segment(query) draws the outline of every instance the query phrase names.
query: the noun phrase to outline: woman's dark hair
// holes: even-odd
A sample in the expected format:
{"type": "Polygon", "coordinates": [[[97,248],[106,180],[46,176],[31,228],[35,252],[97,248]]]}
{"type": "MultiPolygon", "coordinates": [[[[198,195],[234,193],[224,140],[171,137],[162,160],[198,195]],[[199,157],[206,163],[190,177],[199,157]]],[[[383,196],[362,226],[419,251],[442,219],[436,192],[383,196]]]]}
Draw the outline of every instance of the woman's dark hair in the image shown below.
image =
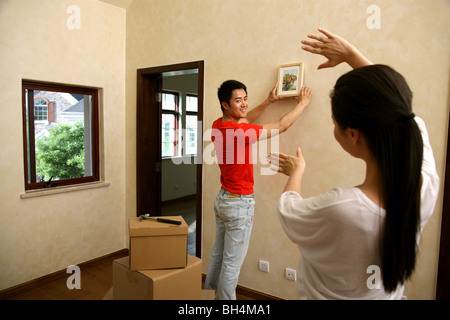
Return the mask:
{"type": "Polygon", "coordinates": [[[232,91],[236,89],[244,89],[247,94],[247,87],[242,83],[238,81],[234,80],[228,80],[224,82],[223,82],[221,86],[219,87],[218,92],[218,96],[220,104],[222,111],[224,111],[224,110],[221,103],[224,102],[229,103],[232,96],[232,91]]]}
{"type": "Polygon", "coordinates": [[[339,126],[343,129],[350,128],[360,130],[365,137],[376,159],[380,172],[380,190],[381,202],[385,207],[386,214],[380,240],[381,266],[383,285],[386,292],[393,292],[399,284],[403,284],[412,274],[416,262],[417,240],[417,235],[420,225],[420,206],[421,172],[423,153],[423,143],[421,134],[412,112],[412,94],[403,76],[388,66],[382,65],[370,65],[350,71],[339,78],[331,95],[332,113],[339,126]]]}

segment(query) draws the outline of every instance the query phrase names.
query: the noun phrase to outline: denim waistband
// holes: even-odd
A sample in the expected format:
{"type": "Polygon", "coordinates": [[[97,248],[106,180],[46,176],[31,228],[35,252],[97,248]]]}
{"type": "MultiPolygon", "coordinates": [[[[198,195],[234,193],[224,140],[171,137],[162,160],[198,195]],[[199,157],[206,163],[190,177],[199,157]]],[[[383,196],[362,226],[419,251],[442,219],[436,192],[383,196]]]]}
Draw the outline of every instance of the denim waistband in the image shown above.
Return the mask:
{"type": "Polygon", "coordinates": [[[235,194],[232,193],[222,188],[221,190],[223,194],[229,195],[227,196],[230,198],[254,198],[254,194],[243,195],[235,194]]]}

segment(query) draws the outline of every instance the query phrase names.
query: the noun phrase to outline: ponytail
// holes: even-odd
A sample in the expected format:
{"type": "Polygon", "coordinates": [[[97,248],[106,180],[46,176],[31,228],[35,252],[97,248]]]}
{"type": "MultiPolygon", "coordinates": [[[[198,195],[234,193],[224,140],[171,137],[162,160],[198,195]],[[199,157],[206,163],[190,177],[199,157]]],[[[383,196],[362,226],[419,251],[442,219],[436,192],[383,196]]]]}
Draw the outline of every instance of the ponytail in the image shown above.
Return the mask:
{"type": "Polygon", "coordinates": [[[404,283],[412,274],[416,261],[417,243],[416,238],[420,223],[420,203],[421,169],[423,149],[420,131],[415,121],[411,119],[400,125],[394,125],[384,130],[378,134],[375,153],[381,174],[381,194],[386,213],[381,239],[381,268],[383,279],[383,284],[386,292],[395,291],[398,285],[404,283]]]}

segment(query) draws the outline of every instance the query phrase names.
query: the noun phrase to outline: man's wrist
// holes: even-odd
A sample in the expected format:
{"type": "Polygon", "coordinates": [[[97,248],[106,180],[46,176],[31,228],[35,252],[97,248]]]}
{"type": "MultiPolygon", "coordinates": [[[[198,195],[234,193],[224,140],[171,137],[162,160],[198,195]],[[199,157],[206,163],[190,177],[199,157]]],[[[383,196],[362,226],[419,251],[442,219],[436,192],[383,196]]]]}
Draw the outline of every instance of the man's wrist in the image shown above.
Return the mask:
{"type": "Polygon", "coordinates": [[[263,104],[268,106],[269,105],[277,101],[279,99],[274,98],[276,99],[272,99],[268,98],[263,102],[263,104]]]}

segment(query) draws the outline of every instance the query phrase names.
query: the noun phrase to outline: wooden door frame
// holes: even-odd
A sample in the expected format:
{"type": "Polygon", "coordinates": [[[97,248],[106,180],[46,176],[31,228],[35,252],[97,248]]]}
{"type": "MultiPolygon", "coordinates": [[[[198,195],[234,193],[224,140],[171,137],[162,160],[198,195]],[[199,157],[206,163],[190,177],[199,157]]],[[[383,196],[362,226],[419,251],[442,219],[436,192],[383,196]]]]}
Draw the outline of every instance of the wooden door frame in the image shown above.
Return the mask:
{"type": "Polygon", "coordinates": [[[156,215],[161,215],[161,145],[161,102],[156,99],[152,92],[157,90],[162,93],[161,79],[164,73],[196,69],[198,69],[198,121],[203,124],[198,128],[199,136],[197,140],[197,151],[196,196],[196,256],[201,258],[202,211],[203,145],[202,140],[203,130],[204,86],[204,61],[195,61],[191,62],[146,68],[137,70],[137,123],[136,127],[137,133],[136,159],[137,200],[137,216],[151,210],[156,215]],[[158,117],[158,127],[156,133],[149,136],[142,133],[150,128],[145,126],[145,117],[158,117]],[[160,199],[155,202],[150,199],[160,199]],[[154,179],[147,179],[150,175],[154,179]]]}
{"type": "MultiPolygon", "coordinates": [[[[444,183],[442,217],[441,223],[440,244],[439,252],[438,269],[436,291],[436,300],[450,300],[450,130],[447,131],[447,148],[444,183]]],[[[450,118],[449,120],[449,126],[450,124],[450,118]]]]}
{"type": "Polygon", "coordinates": [[[161,103],[156,100],[156,94],[162,90],[162,79],[151,74],[146,74],[145,71],[138,70],[137,87],[137,107],[136,130],[136,178],[137,208],[136,212],[137,216],[148,213],[152,215],[161,212],[161,204],[159,199],[161,199],[161,173],[158,169],[158,163],[161,163],[157,156],[161,154],[161,132],[153,133],[154,128],[148,119],[160,119],[160,115],[161,103]],[[147,134],[151,132],[154,134],[147,134]]]}

